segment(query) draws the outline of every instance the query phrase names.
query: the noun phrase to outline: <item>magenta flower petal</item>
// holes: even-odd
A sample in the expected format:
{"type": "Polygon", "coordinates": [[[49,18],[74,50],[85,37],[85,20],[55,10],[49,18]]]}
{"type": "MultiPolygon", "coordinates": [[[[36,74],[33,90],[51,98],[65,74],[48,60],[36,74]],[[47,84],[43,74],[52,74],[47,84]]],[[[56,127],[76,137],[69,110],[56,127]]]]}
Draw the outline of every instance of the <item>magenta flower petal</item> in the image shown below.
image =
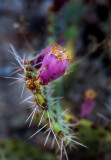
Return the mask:
{"type": "Polygon", "coordinates": [[[69,61],[68,56],[64,52],[63,48],[57,45],[54,45],[49,53],[45,55],[44,59],[43,59],[40,73],[38,77],[38,78],[42,79],[42,85],[46,85],[47,84],[53,80],[54,80],[62,76],[65,72],[67,68],[69,61]]]}
{"type": "Polygon", "coordinates": [[[51,51],[51,50],[54,46],[54,43],[53,45],[46,47],[41,53],[41,54],[43,57],[51,51]]]}
{"type": "Polygon", "coordinates": [[[39,57],[35,60],[34,64],[36,68],[40,68],[42,64],[40,64],[43,60],[46,54],[50,52],[54,45],[53,45],[46,47],[41,53],[39,57]],[[40,65],[37,65],[38,64],[40,65]]]}

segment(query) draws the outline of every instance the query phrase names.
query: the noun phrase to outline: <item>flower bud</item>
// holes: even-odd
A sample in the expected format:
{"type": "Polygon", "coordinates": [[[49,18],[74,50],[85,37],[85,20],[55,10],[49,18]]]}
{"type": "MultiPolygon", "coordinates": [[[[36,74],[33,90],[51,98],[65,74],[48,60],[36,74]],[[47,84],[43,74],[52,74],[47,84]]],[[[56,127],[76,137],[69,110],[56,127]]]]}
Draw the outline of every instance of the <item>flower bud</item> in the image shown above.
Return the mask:
{"type": "Polygon", "coordinates": [[[97,95],[95,91],[91,89],[90,89],[85,92],[85,96],[84,101],[81,108],[81,117],[85,119],[88,118],[88,117],[92,110],[94,105],[95,99],[97,95]]]}
{"type": "Polygon", "coordinates": [[[60,46],[56,44],[57,45],[50,46],[49,49],[50,51],[47,50],[47,53],[45,49],[45,55],[43,59],[42,64],[40,71],[40,73],[38,77],[39,78],[42,80],[42,85],[45,85],[54,80],[62,76],[65,72],[67,68],[69,61],[69,57],[66,53],[65,49],[64,49],[60,46]]]}

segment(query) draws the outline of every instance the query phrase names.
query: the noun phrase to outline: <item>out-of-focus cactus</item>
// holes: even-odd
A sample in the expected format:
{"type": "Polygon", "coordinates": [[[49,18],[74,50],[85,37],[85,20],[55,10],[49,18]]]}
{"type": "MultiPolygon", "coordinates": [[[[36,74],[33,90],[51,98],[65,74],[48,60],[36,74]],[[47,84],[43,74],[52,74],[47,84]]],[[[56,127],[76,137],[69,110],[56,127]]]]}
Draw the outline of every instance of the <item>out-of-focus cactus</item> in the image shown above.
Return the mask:
{"type": "Polygon", "coordinates": [[[88,149],[89,150],[84,150],[84,148],[81,148],[83,149],[77,151],[76,154],[83,158],[84,159],[96,159],[98,157],[99,159],[99,156],[105,159],[106,160],[110,160],[111,157],[107,155],[109,154],[110,156],[111,151],[111,135],[110,128],[106,130],[106,128],[101,127],[103,126],[98,126],[98,125],[90,121],[86,120],[79,120],[78,123],[75,128],[75,133],[76,131],[80,134],[78,135],[82,142],[83,143],[87,145],[88,149]],[[103,157],[105,154],[107,157],[103,157]]]}
{"type": "Polygon", "coordinates": [[[36,147],[32,146],[21,141],[15,140],[0,140],[0,160],[23,160],[21,159],[26,160],[26,159],[29,160],[45,160],[43,159],[49,160],[53,160],[51,159],[57,160],[56,156],[55,158],[51,153],[48,153],[44,151],[44,152],[36,147]]]}

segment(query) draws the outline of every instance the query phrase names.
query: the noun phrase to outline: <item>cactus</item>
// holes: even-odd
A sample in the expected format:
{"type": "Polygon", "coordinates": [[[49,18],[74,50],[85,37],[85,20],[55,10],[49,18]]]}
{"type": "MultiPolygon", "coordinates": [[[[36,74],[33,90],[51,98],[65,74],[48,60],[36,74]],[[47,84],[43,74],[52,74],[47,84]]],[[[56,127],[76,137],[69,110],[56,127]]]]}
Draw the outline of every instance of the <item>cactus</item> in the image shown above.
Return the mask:
{"type": "Polygon", "coordinates": [[[24,81],[25,83],[25,87],[30,91],[31,95],[31,96],[22,101],[23,102],[27,101],[32,104],[33,110],[32,112],[26,121],[28,121],[30,117],[31,119],[29,126],[31,125],[34,116],[36,112],[38,112],[40,116],[39,127],[42,123],[43,124],[42,128],[41,128],[30,137],[31,138],[41,131],[42,129],[46,129],[46,132],[48,132],[48,134],[44,144],[45,146],[51,133],[54,135],[54,138],[61,152],[61,158],[62,160],[63,152],[68,160],[68,156],[65,147],[68,146],[72,145],[73,142],[76,145],[80,145],[84,147],[86,147],[86,146],[76,141],[76,136],[72,133],[71,128],[73,124],[70,123],[70,119],[73,117],[65,111],[63,111],[58,103],[58,102],[61,98],[62,97],[58,97],[52,98],[53,91],[50,86],[50,83],[64,75],[66,71],[69,61],[69,56],[64,48],[56,44],[52,44],[54,45],[48,47],[42,51],[40,55],[28,60],[27,61],[24,57],[23,60],[18,54],[12,45],[11,46],[11,52],[19,64],[21,68],[17,70],[17,72],[21,72],[22,74],[18,73],[20,77],[21,78],[11,77],[5,77],[8,78],[12,78],[17,80],[18,81],[24,81]],[[28,100],[33,97],[33,102],[28,100]]]}
{"type": "MultiPolygon", "coordinates": [[[[79,149],[75,154],[77,155],[83,159],[87,160],[88,159],[98,159],[101,154],[104,160],[108,159],[109,160],[111,157],[110,158],[111,148],[111,134],[110,127],[111,123],[108,124],[107,129],[101,126],[96,124],[96,123],[86,120],[81,119],[81,120],[78,121],[78,125],[75,128],[75,132],[78,131],[79,133],[79,135],[78,135],[81,140],[82,143],[86,144],[89,149],[88,150],[84,150],[84,147],[83,149],[79,151],[79,149]],[[107,156],[109,155],[109,159],[107,156]],[[106,157],[104,157],[105,155],[106,157]]],[[[100,159],[102,159],[101,156],[100,159]]]]}
{"type": "Polygon", "coordinates": [[[38,148],[23,142],[24,141],[14,140],[9,139],[7,140],[0,140],[0,160],[22,160],[20,159],[27,160],[25,159],[30,160],[38,160],[36,159],[42,160],[46,159],[47,160],[59,160],[50,153],[46,153],[45,150],[43,153],[43,150],[41,150],[38,148]]]}

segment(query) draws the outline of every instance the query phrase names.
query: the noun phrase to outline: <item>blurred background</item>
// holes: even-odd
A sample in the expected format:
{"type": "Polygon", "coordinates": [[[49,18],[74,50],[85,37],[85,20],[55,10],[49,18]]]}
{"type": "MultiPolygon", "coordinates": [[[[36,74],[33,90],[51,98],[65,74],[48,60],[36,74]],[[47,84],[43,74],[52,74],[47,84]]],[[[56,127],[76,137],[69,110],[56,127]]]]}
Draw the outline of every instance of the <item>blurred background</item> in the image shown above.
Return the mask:
{"type": "Polygon", "coordinates": [[[79,125],[73,129],[75,133],[77,133],[80,140],[84,145],[88,146],[88,150],[82,149],[77,149],[68,150],[69,160],[111,160],[111,1],[109,0],[0,0],[0,160],[45,160],[59,159],[54,149],[51,149],[51,143],[52,139],[50,138],[45,148],[44,146],[45,136],[41,133],[37,134],[33,139],[29,140],[30,135],[36,131],[38,125],[35,120],[29,129],[28,127],[28,123],[24,123],[31,111],[27,103],[20,104],[21,100],[25,98],[30,94],[26,89],[22,99],[21,99],[21,92],[23,84],[16,84],[12,85],[13,80],[1,78],[10,75],[15,69],[11,62],[16,63],[14,58],[9,52],[9,45],[12,43],[22,58],[25,53],[26,57],[30,55],[37,55],[45,47],[54,43],[61,45],[67,49],[71,55],[70,69],[68,70],[69,74],[56,84],[55,93],[58,96],[65,96],[62,105],[63,109],[68,108],[72,112],[74,123],[79,121],[79,125]]]}

